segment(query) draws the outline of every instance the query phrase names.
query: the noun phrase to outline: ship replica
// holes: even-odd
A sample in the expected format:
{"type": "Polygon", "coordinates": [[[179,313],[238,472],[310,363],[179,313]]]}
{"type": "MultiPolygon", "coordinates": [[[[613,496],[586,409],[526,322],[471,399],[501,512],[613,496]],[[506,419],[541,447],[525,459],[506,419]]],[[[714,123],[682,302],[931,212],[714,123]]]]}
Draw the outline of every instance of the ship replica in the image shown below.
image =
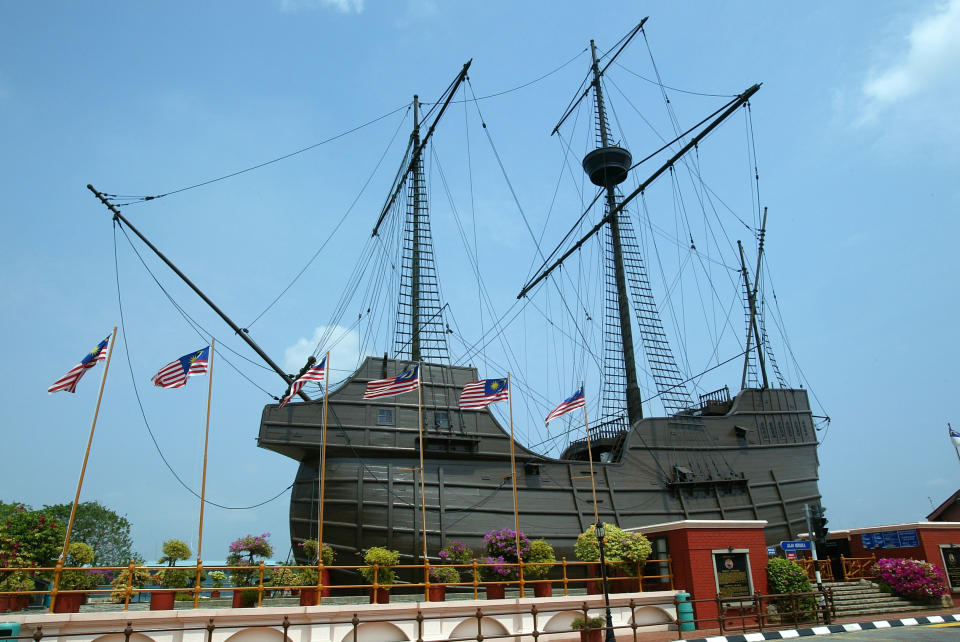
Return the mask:
{"type": "Polygon", "coordinates": [[[612,139],[602,80],[613,61],[642,28],[642,22],[603,61],[591,40],[591,64],[587,79],[557,128],[582,101],[591,101],[597,147],[581,161],[603,208],[598,222],[578,241],[559,248],[521,290],[524,298],[586,243],[602,243],[603,282],[596,285],[604,315],[599,411],[587,434],[576,413],[570,415],[571,436],[560,455],[552,458],[516,442],[511,464],[512,434],[490,410],[460,410],[457,400],[465,384],[505,373],[481,373],[474,367],[451,363],[433,248],[424,167],[425,149],[437,123],[467,72],[469,62],[434,107],[435,119],[427,129],[420,121],[414,98],[414,125],[404,159],[372,234],[377,237],[392,219],[402,247],[393,352],[364,358],[356,371],[328,393],[326,442],[323,448],[324,405],[322,399],[264,407],[257,444],[299,462],[290,502],[290,530],[294,552],[302,559],[300,542],[317,537],[323,474],[322,538],[348,563],[372,545],[397,549],[408,562],[434,555],[453,539],[478,549],[485,531],[514,525],[514,481],[520,528],[530,538],[546,537],[561,554],[571,556],[576,537],[595,522],[595,509],[601,520],[628,529],[678,520],[767,520],[766,539],[770,544],[804,531],[804,504],[819,504],[816,426],[805,389],[787,387],[773,357],[760,312],[758,285],[765,222],[753,232],[758,242],[756,270],[749,270],[741,246],[736,263],[746,325],[736,365],[743,363],[740,391],[732,395],[727,387],[693,397],[671,349],[627,207],[660,176],[672,171],[723,121],[745,106],[760,87],[755,84],[658,151],[669,158],[625,195],[620,188],[635,169],[630,152],[612,139]],[[368,381],[396,376],[419,363],[421,389],[390,397],[363,399],[368,381]],[[646,416],[637,371],[636,335],[664,416],[646,416]]]}

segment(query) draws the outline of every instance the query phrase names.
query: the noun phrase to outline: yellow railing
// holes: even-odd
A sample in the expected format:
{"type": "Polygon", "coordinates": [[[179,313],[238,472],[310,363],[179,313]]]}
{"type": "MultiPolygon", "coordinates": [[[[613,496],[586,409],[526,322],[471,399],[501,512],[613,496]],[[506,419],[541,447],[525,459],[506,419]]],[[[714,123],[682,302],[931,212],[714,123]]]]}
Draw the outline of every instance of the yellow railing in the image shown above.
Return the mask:
{"type": "Polygon", "coordinates": [[[844,579],[849,581],[856,579],[871,578],[875,576],[876,557],[875,554],[870,557],[856,558],[848,558],[841,555],[841,560],[843,567],[844,579]]]}
{"type": "MultiPolygon", "coordinates": [[[[834,581],[834,576],[831,564],[831,560],[817,560],[816,565],[820,572],[822,581],[834,581]]],[[[801,558],[796,560],[799,565],[803,568],[807,575],[808,579],[812,582],[816,580],[814,560],[811,558],[801,558]]]]}
{"type": "MultiPolygon", "coordinates": [[[[49,596],[49,607],[52,612],[60,596],[79,595],[107,598],[128,610],[135,598],[160,592],[189,595],[196,605],[209,592],[222,590],[256,595],[255,606],[262,605],[264,598],[278,592],[307,591],[302,600],[309,605],[320,604],[327,591],[355,595],[370,589],[372,603],[379,601],[379,589],[401,589],[408,594],[414,588],[430,602],[430,588],[439,585],[469,590],[475,599],[480,598],[480,587],[517,586],[521,596],[529,596],[532,587],[545,585],[561,587],[565,596],[575,592],[599,590],[599,563],[569,562],[563,558],[553,564],[522,562],[518,563],[485,564],[476,561],[460,564],[403,564],[390,567],[394,571],[420,581],[380,582],[381,573],[386,569],[377,565],[370,566],[334,565],[287,566],[259,564],[251,566],[206,566],[201,563],[187,566],[138,566],[132,561],[125,567],[64,567],[0,568],[0,583],[11,573],[27,573],[31,578],[52,581],[56,577],[62,578],[60,583],[44,590],[0,591],[0,598],[49,596]],[[171,569],[190,572],[194,587],[171,588],[135,581],[136,576],[171,569]],[[316,583],[284,586],[271,584],[271,577],[280,568],[295,572],[314,571],[317,577],[316,583]],[[361,584],[326,584],[330,571],[339,571],[341,576],[364,569],[372,570],[373,582],[361,584]],[[222,571],[229,575],[245,577],[242,585],[216,587],[201,584],[200,579],[209,571],[222,571]],[[126,572],[126,581],[114,580],[108,588],[105,582],[95,588],[77,588],[76,578],[95,575],[120,577],[126,572]],[[430,570],[439,566],[452,567],[458,570],[462,580],[442,583],[431,580],[430,570]],[[546,574],[531,575],[530,566],[549,569],[546,574]],[[499,568],[504,579],[483,579],[497,574],[499,568]]],[[[672,561],[668,558],[647,560],[627,571],[624,564],[608,563],[611,592],[643,591],[644,584],[673,589],[672,561]],[[667,573],[643,574],[644,567],[649,564],[663,565],[667,573]]],[[[10,609],[9,598],[5,607],[10,609]]]]}

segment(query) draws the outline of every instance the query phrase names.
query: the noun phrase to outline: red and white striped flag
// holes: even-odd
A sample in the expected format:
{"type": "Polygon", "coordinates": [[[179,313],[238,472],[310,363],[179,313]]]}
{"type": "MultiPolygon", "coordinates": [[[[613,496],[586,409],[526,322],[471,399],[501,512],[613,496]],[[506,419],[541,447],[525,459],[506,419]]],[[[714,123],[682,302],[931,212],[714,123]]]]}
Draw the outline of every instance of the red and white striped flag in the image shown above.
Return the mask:
{"type": "Polygon", "coordinates": [[[585,400],[583,386],[582,384],[577,392],[573,395],[565,400],[547,415],[544,423],[548,423],[553,419],[557,418],[574,410],[585,406],[585,400]]]}
{"type": "Polygon", "coordinates": [[[185,386],[188,377],[206,374],[208,369],[210,346],[186,355],[160,369],[152,378],[154,385],[165,388],[177,388],[185,386]]]}
{"type": "Polygon", "coordinates": [[[419,366],[414,366],[409,368],[396,377],[368,382],[366,390],[364,395],[364,399],[368,399],[395,395],[418,389],[420,383],[419,378],[419,366]]]}
{"type": "Polygon", "coordinates": [[[279,408],[284,407],[290,400],[293,396],[297,395],[308,381],[324,382],[325,378],[325,373],[326,355],[320,363],[309,368],[291,384],[289,394],[282,399],[279,408]]]}
{"type": "Polygon", "coordinates": [[[48,389],[48,393],[63,391],[74,393],[78,382],[87,371],[95,366],[97,362],[105,360],[107,357],[110,335],[102,341],[81,360],[81,362],[69,370],[66,374],[51,385],[48,389]]]}
{"type": "Polygon", "coordinates": [[[486,379],[466,384],[460,396],[459,405],[461,409],[482,409],[494,402],[508,399],[509,395],[507,379],[486,379]]]}

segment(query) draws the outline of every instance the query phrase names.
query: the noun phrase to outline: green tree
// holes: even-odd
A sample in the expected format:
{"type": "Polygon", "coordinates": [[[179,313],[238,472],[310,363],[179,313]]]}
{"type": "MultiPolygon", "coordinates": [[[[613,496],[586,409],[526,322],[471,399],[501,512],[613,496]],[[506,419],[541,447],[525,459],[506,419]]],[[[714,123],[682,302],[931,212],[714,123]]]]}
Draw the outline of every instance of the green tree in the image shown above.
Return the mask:
{"type": "Polygon", "coordinates": [[[0,522],[0,562],[4,566],[10,566],[2,561],[18,556],[30,566],[51,567],[56,563],[62,551],[65,534],[65,525],[53,516],[43,511],[32,511],[21,505],[0,522]]]}
{"type": "Polygon", "coordinates": [[[32,510],[32,508],[19,502],[6,503],[0,500],[0,522],[5,521],[7,517],[20,507],[24,508],[26,510],[32,510]]]}
{"type": "MultiPolygon", "coordinates": [[[[120,515],[96,501],[89,501],[78,504],[77,510],[71,535],[71,541],[81,541],[90,545],[95,552],[93,566],[126,566],[130,560],[143,561],[141,557],[134,551],[130,530],[131,526],[126,517],[120,515]]],[[[44,511],[54,516],[66,524],[69,519],[72,503],[45,506],[44,511]]]]}

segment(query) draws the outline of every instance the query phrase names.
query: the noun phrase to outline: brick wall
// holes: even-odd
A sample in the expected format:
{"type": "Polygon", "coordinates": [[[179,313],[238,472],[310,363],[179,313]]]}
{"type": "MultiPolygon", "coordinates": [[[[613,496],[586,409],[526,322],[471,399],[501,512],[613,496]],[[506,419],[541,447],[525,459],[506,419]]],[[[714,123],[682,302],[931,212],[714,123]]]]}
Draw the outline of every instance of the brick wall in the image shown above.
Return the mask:
{"type": "MultiPolygon", "coordinates": [[[[868,550],[863,548],[862,541],[860,534],[850,534],[850,557],[869,557],[874,554],[877,559],[886,558],[896,558],[924,560],[936,565],[945,571],[939,547],[942,544],[960,544],[960,528],[925,528],[921,526],[916,528],[918,534],[919,546],[883,549],[874,549],[868,550]]],[[[902,530],[908,526],[887,528],[877,528],[877,531],[890,530],[902,530]]],[[[954,594],[960,593],[960,590],[955,590],[954,594]]]]}

